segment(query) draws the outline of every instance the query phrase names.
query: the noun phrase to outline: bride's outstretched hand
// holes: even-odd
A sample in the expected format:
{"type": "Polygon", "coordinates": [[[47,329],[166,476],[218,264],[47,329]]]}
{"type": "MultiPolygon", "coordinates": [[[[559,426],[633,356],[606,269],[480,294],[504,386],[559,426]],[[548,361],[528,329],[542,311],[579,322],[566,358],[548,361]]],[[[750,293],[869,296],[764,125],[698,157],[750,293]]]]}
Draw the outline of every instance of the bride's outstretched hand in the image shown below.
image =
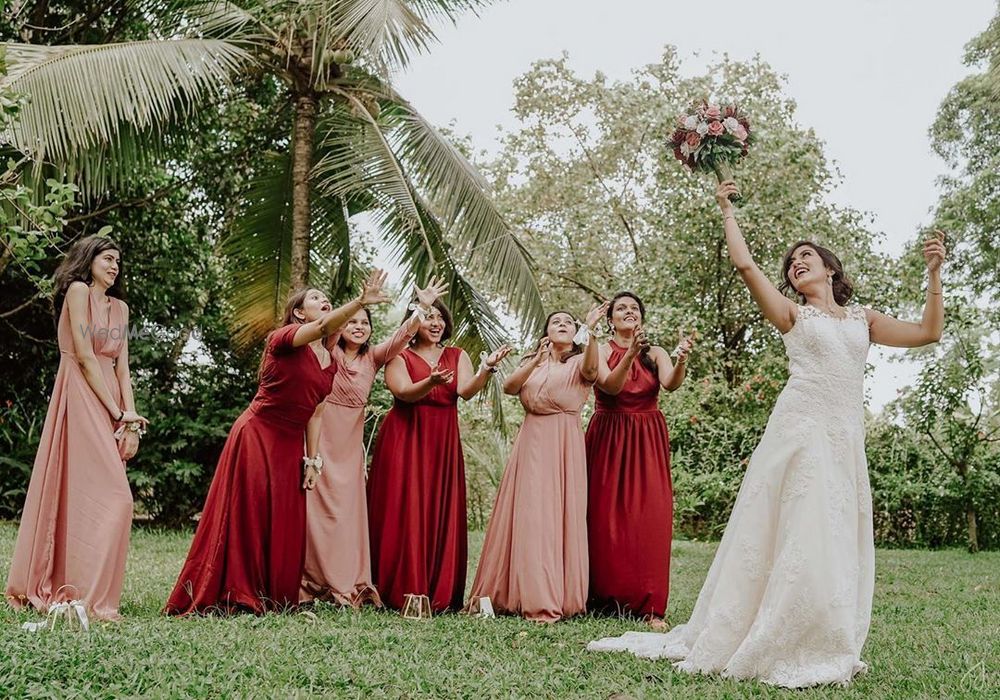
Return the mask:
{"type": "Polygon", "coordinates": [[[731,213],[733,209],[733,205],[729,198],[732,195],[739,195],[739,189],[734,180],[726,180],[718,184],[715,195],[718,204],[723,213],[731,213]]]}
{"type": "Polygon", "coordinates": [[[934,235],[924,241],[923,252],[928,271],[933,272],[939,270],[946,257],[946,248],[944,243],[945,237],[945,233],[940,230],[935,230],[934,235]]]}

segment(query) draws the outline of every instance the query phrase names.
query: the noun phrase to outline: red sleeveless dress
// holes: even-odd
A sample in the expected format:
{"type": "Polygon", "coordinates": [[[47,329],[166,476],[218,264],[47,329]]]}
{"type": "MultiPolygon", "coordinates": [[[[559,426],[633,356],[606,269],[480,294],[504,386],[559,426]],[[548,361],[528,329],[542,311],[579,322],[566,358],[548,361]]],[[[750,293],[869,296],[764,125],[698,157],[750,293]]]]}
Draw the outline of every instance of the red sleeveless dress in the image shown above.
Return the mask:
{"type": "MultiPolygon", "coordinates": [[[[466,485],[457,409],[457,366],[462,351],[455,347],[445,347],[437,366],[455,370],[455,379],[449,384],[436,386],[421,400],[413,403],[397,400],[385,418],[376,440],[368,483],[368,506],[373,580],[386,606],[399,609],[403,607],[406,594],[428,595],[434,612],[462,608],[467,568],[466,485]]],[[[405,363],[411,380],[417,382],[429,376],[432,369],[422,357],[408,348],[399,355],[405,363]]]]}
{"type": "MultiPolygon", "coordinates": [[[[636,357],[621,392],[614,397],[595,388],[596,408],[586,434],[588,470],[588,534],[590,561],[590,608],[615,613],[661,617],[665,614],[668,597],[673,508],[669,439],[666,423],[657,406],[660,385],[655,372],[646,367],[636,357]]],[[[612,369],[622,360],[626,350],[611,341],[608,364],[612,369]]]]}
{"type": "Polygon", "coordinates": [[[292,341],[299,324],[291,324],[274,331],[268,339],[258,392],[248,409],[234,423],[221,454],[190,551],[164,611],[174,616],[198,612],[227,612],[246,610],[258,613],[291,608],[298,604],[305,555],[306,495],[302,487],[305,427],[318,405],[329,395],[337,366],[334,361],[324,369],[309,345],[294,347],[292,341]]]}

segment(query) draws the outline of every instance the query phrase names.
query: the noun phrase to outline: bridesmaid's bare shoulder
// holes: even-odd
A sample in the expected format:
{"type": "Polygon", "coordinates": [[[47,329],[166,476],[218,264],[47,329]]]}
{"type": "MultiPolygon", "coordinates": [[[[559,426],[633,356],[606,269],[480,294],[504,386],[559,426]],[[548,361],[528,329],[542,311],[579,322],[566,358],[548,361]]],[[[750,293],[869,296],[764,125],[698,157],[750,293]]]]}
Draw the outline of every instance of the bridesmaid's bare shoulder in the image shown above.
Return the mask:
{"type": "Polygon", "coordinates": [[[77,299],[87,297],[90,292],[90,288],[85,282],[78,280],[71,282],[67,289],[66,294],[67,299],[77,299]]]}

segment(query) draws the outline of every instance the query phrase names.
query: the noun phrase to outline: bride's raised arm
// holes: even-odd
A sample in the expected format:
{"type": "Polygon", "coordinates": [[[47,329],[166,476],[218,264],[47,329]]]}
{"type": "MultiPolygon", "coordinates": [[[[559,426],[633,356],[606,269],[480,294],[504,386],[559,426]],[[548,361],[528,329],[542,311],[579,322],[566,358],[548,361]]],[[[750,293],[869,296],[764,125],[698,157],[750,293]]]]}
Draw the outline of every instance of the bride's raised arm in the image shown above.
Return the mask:
{"type": "Polygon", "coordinates": [[[728,180],[719,184],[716,193],[716,199],[722,212],[727,246],[730,258],[756,302],[768,320],[782,333],[788,332],[794,325],[797,313],[797,306],[780,292],[760,269],[753,259],[735,217],[734,208],[728,197],[738,191],[735,182],[728,180]]]}
{"type": "Polygon", "coordinates": [[[935,231],[935,236],[925,240],[923,250],[928,272],[928,281],[925,305],[920,323],[902,321],[870,309],[865,309],[869,325],[871,342],[884,345],[898,347],[918,347],[940,340],[943,331],[944,317],[943,294],[941,274],[941,266],[946,256],[943,231],[935,231]]]}

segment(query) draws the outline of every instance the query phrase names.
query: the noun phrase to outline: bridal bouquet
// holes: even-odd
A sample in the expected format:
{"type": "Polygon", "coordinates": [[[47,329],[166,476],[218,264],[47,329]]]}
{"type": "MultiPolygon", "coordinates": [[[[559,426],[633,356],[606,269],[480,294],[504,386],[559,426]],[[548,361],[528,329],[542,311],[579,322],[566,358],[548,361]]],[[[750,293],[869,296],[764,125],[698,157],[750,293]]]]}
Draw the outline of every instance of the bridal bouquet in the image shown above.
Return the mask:
{"type": "Polygon", "coordinates": [[[721,106],[703,100],[694,104],[690,112],[678,117],[677,126],[669,140],[676,157],[693,171],[713,171],[720,182],[732,178],[731,166],[747,155],[752,138],[749,122],[735,104],[721,106]]]}

